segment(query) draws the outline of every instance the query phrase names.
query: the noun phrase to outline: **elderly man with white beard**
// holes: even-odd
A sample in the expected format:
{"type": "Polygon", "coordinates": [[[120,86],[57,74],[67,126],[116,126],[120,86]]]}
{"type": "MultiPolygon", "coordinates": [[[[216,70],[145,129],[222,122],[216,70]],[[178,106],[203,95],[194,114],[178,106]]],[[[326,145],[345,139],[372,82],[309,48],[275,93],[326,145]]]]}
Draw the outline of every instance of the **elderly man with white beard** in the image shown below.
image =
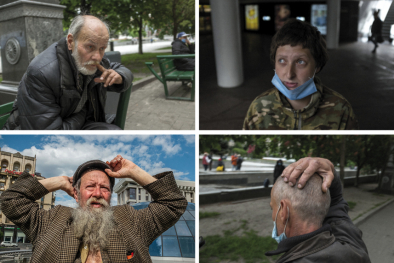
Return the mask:
{"type": "Polygon", "coordinates": [[[149,245],[161,234],[177,222],[186,209],[187,203],[178,188],[172,172],[167,172],[152,176],[147,173],[131,161],[125,159],[118,155],[110,162],[104,162],[97,160],[88,161],[78,167],[73,177],[62,176],[49,178],[38,181],[25,171],[12,186],[0,196],[3,213],[24,232],[33,243],[33,251],[30,263],[72,262],[76,263],[109,262],[151,262],[149,251],[149,245]],[[146,209],[134,210],[130,205],[114,206],[109,206],[115,178],[130,178],[145,188],[151,195],[154,200],[146,209]],[[55,190],[62,190],[74,197],[78,204],[76,209],[59,205],[49,210],[40,209],[36,200],[55,190]]]}
{"type": "Polygon", "coordinates": [[[89,15],[80,15],[74,18],[70,26],[68,35],[52,45],[32,60],[18,87],[18,92],[12,112],[3,129],[10,130],[20,129],[25,130],[117,130],[121,129],[113,124],[114,116],[105,114],[106,95],[107,91],[123,92],[129,88],[133,79],[132,73],[119,63],[111,63],[107,58],[103,58],[109,39],[109,28],[107,24],[96,17],[89,15]]]}

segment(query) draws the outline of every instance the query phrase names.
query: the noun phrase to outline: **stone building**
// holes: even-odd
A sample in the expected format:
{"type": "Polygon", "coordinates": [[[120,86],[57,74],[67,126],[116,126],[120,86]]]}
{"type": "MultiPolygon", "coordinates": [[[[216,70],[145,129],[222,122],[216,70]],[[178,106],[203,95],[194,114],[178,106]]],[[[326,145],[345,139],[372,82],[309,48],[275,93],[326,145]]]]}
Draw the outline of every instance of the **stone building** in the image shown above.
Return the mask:
{"type": "MultiPolygon", "coordinates": [[[[36,165],[36,157],[24,156],[18,152],[14,154],[12,153],[1,151],[0,147],[0,161],[1,165],[0,176],[0,195],[6,190],[15,182],[22,172],[27,171],[34,177],[38,180],[46,179],[39,174],[40,173],[35,173],[36,165]]],[[[4,234],[0,239],[2,241],[10,241],[16,243],[28,243],[31,241],[26,238],[25,234],[10,221],[0,210],[0,231],[4,234]]],[[[55,193],[50,193],[36,201],[42,209],[48,210],[54,206],[55,200],[55,193]]]]}
{"type": "MultiPolygon", "coordinates": [[[[150,194],[141,186],[131,179],[125,178],[119,181],[114,187],[114,192],[118,194],[117,203],[118,205],[129,204],[129,205],[142,202],[147,202],[152,201],[150,194]]],[[[178,187],[187,201],[191,203],[195,203],[195,182],[191,181],[176,180],[178,187]]]]}

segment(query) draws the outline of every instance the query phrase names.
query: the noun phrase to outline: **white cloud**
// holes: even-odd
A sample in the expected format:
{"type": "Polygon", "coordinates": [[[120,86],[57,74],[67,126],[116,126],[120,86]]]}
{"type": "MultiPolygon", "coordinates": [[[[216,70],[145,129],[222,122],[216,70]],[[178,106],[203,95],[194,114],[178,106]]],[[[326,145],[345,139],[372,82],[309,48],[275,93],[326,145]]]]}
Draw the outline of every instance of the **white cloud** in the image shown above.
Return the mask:
{"type": "Polygon", "coordinates": [[[158,136],[153,139],[152,144],[157,146],[161,146],[163,151],[167,154],[170,155],[174,155],[180,151],[181,150],[181,146],[178,144],[176,144],[171,140],[171,136],[167,135],[162,135],[164,136],[158,136]]]}
{"type": "Polygon", "coordinates": [[[193,144],[194,146],[195,140],[195,135],[183,135],[184,138],[188,144],[193,144]]]}

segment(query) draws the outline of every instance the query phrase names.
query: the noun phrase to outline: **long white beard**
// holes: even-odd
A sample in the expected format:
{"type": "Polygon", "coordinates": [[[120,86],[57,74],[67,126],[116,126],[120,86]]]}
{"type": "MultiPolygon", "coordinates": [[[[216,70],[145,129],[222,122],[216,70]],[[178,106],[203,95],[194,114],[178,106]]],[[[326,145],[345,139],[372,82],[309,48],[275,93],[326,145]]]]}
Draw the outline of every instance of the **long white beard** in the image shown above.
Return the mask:
{"type": "Polygon", "coordinates": [[[78,207],[77,209],[73,209],[72,214],[73,221],[72,223],[75,235],[78,239],[82,239],[84,245],[89,245],[89,251],[95,253],[106,248],[109,242],[109,235],[110,231],[114,228],[113,212],[108,203],[103,199],[97,199],[93,197],[87,201],[86,208],[78,207]],[[93,201],[102,203],[104,207],[100,208],[91,208],[89,204],[93,201]]]}
{"type": "Polygon", "coordinates": [[[93,65],[97,62],[93,61],[90,61],[83,63],[78,51],[77,46],[77,40],[75,43],[74,49],[72,50],[72,54],[71,54],[74,59],[77,69],[80,72],[84,75],[92,75],[96,73],[97,69],[91,69],[91,70],[84,66],[89,65],[93,65]]]}

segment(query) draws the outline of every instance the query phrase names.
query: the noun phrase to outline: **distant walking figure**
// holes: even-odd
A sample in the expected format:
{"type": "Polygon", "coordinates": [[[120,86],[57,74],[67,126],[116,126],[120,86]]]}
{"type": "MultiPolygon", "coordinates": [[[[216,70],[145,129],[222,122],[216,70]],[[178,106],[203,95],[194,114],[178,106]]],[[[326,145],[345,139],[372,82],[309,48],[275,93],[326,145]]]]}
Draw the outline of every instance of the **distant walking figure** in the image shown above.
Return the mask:
{"type": "Polygon", "coordinates": [[[371,31],[372,35],[371,40],[374,44],[375,46],[373,50],[372,49],[372,53],[375,53],[378,46],[378,43],[382,43],[383,42],[382,33],[382,22],[378,15],[379,15],[380,10],[373,12],[374,17],[374,21],[371,27],[371,31]]]}
{"type": "Polygon", "coordinates": [[[274,169],[274,183],[275,183],[277,179],[282,173],[285,168],[281,159],[279,159],[276,164],[275,168],[274,169]]]}

